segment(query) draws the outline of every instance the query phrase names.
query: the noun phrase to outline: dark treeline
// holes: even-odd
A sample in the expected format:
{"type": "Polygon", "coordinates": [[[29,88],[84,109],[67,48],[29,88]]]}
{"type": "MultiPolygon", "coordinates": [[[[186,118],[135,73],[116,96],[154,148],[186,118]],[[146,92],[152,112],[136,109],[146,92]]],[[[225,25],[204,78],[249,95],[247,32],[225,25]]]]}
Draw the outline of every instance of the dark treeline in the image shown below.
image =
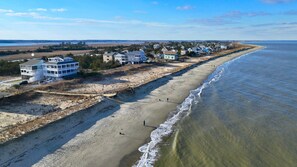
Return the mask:
{"type": "Polygon", "coordinates": [[[20,69],[19,64],[22,62],[10,62],[2,60],[0,60],[0,76],[14,75],[19,74],[20,74],[20,69]]]}
{"type": "Polygon", "coordinates": [[[4,56],[18,54],[24,53],[41,52],[46,52],[61,51],[78,50],[93,50],[94,48],[88,45],[84,42],[73,43],[67,42],[62,42],[61,44],[55,45],[44,46],[41,48],[40,48],[33,50],[26,50],[22,51],[18,50],[12,51],[0,51],[0,56],[4,56]]]}
{"type": "Polygon", "coordinates": [[[91,56],[87,55],[83,56],[75,56],[67,55],[74,58],[74,60],[79,62],[81,70],[82,69],[92,69],[94,71],[103,70],[118,67],[120,66],[120,63],[116,61],[112,61],[107,63],[103,62],[103,57],[101,56],[91,56]]]}
{"type": "Polygon", "coordinates": [[[36,49],[35,52],[44,52],[61,51],[78,50],[89,50],[94,49],[94,48],[88,45],[84,42],[73,43],[69,42],[62,42],[61,44],[55,45],[44,46],[41,48],[36,49]]]}
{"type": "Polygon", "coordinates": [[[28,50],[29,51],[22,51],[16,50],[14,51],[0,51],[0,56],[12,55],[16,54],[27,53],[32,52],[28,50]]]}

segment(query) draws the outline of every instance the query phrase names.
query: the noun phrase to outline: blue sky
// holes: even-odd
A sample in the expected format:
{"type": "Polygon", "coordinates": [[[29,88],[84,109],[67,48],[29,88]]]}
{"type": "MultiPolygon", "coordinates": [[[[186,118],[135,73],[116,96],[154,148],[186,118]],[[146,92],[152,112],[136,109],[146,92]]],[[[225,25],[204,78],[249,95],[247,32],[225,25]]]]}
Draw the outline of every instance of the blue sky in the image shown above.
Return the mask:
{"type": "Polygon", "coordinates": [[[297,40],[297,0],[206,0],[173,0],[169,1],[161,0],[59,0],[0,0],[0,39],[79,39],[111,39],[134,40],[211,40],[215,39],[220,40],[230,39],[239,40],[251,39],[266,40],[297,40]]]}

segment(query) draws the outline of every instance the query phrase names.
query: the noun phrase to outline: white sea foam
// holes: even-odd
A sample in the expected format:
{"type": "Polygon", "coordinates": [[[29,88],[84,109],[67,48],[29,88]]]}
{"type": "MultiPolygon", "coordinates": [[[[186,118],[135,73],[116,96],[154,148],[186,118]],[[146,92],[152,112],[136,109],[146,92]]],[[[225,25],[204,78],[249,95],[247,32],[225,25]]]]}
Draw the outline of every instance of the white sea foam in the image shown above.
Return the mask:
{"type": "Polygon", "coordinates": [[[158,156],[158,149],[159,151],[158,145],[162,140],[163,137],[167,136],[173,132],[172,128],[178,121],[191,113],[191,107],[193,103],[199,103],[199,100],[204,89],[208,87],[213,83],[218,81],[221,77],[225,71],[228,66],[228,65],[244,56],[249,55],[247,54],[243,55],[226,63],[218,67],[215,72],[211,75],[209,77],[203,84],[203,85],[196,89],[191,91],[189,96],[185,99],[183,103],[177,107],[177,111],[176,112],[173,116],[169,118],[156,129],[152,132],[150,136],[151,140],[150,142],[142,146],[138,149],[142,154],[141,158],[140,159],[134,167],[152,167],[158,156]]]}

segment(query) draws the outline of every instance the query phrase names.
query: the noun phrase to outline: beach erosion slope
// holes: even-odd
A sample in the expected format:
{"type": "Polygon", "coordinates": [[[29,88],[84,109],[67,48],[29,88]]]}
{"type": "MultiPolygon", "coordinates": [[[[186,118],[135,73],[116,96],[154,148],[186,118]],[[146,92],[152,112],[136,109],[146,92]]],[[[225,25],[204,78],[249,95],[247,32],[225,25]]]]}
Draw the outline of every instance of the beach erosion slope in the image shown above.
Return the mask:
{"type": "MultiPolygon", "coordinates": [[[[28,150],[24,150],[24,153],[5,162],[3,165],[12,166],[112,166],[131,166],[138,160],[141,155],[140,153],[136,153],[139,147],[150,141],[150,136],[151,132],[167,119],[170,114],[177,110],[177,106],[183,102],[190,92],[200,86],[209,75],[220,65],[242,55],[261,49],[261,46],[256,48],[232,54],[209,61],[162,78],[138,88],[132,96],[125,94],[119,95],[118,100],[124,102],[109,109],[108,107],[102,108],[93,107],[94,112],[89,119],[84,119],[85,115],[77,115],[83,120],[72,129],[67,129],[72,122],[77,122],[77,118],[61,122],[58,127],[43,129],[42,134],[52,134],[50,140],[39,142],[44,138],[41,136],[28,136],[22,139],[21,143],[26,145],[26,141],[30,145],[38,140],[38,144],[28,150]],[[145,119],[147,126],[142,126],[145,119]],[[103,109],[107,112],[96,112],[103,109]]],[[[1,152],[13,146],[0,148],[1,152]]],[[[19,145],[15,145],[16,149],[19,145]]]]}

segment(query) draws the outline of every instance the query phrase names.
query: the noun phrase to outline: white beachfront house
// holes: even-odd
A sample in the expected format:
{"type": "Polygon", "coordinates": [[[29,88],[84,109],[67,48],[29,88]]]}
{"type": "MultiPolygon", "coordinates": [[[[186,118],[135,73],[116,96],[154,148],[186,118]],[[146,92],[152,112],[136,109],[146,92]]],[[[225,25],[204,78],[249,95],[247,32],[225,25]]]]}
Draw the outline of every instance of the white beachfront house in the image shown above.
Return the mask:
{"type": "Polygon", "coordinates": [[[76,75],[78,71],[79,65],[80,64],[72,59],[73,58],[67,57],[63,58],[59,57],[56,57],[52,58],[48,58],[48,62],[45,62],[43,65],[43,73],[45,77],[61,78],[63,77],[76,75]]]}
{"type": "Polygon", "coordinates": [[[20,70],[22,78],[23,79],[27,79],[32,82],[43,79],[43,68],[42,66],[44,62],[42,59],[33,59],[21,64],[20,65],[20,70]]]}
{"type": "Polygon", "coordinates": [[[225,45],[221,45],[220,48],[223,50],[225,50],[229,48],[225,45]]]}
{"type": "Polygon", "coordinates": [[[114,55],[114,60],[119,62],[119,63],[123,65],[123,64],[127,64],[128,62],[128,56],[124,54],[118,53],[114,55]]]}
{"type": "Polygon", "coordinates": [[[132,64],[145,62],[147,59],[147,58],[144,51],[140,50],[142,51],[135,51],[129,52],[125,54],[127,56],[128,60],[128,62],[132,64]]]}
{"type": "Polygon", "coordinates": [[[163,58],[166,60],[177,60],[178,59],[178,55],[177,51],[167,51],[163,52],[163,58]]]}

